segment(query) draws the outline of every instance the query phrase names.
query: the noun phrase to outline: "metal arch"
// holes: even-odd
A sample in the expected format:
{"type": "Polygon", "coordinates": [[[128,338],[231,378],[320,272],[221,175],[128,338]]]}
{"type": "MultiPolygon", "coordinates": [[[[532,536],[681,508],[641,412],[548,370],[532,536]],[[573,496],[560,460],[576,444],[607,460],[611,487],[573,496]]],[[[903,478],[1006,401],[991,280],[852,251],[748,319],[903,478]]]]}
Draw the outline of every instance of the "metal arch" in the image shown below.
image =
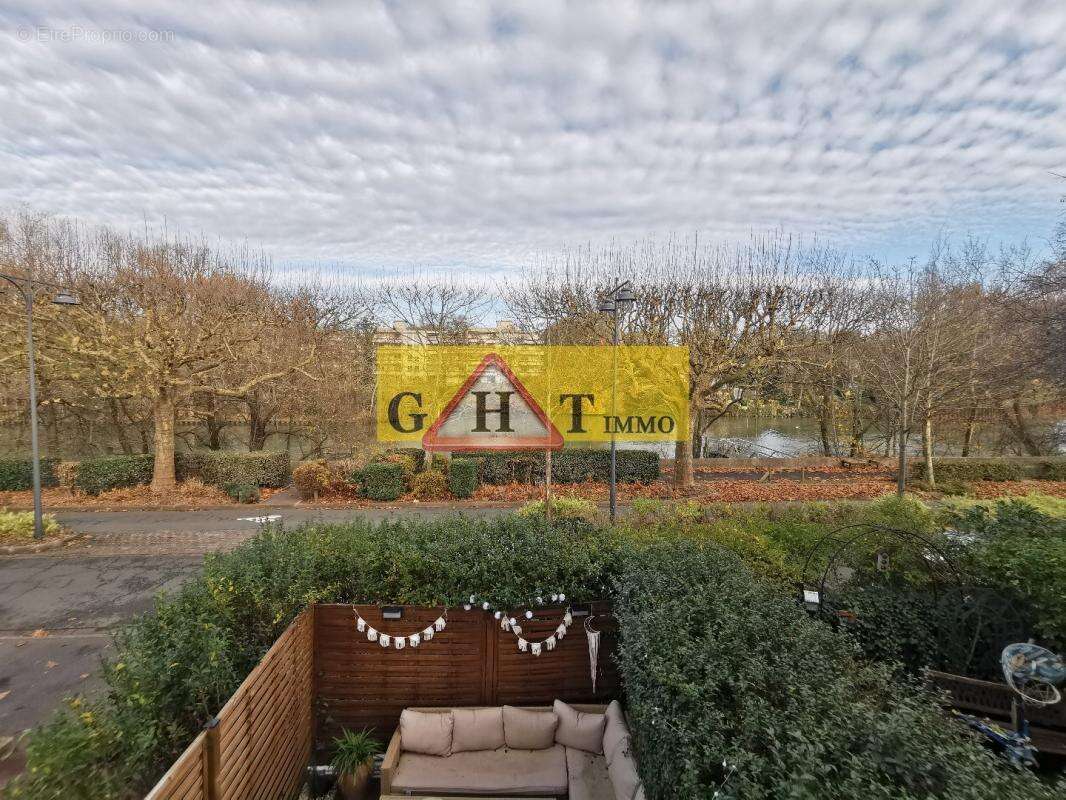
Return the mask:
{"type": "MultiPolygon", "coordinates": [[[[811,561],[827,542],[838,546],[829,557],[818,586],[819,598],[819,607],[824,606],[825,589],[828,577],[839,555],[847,550],[854,544],[874,534],[888,534],[895,537],[899,540],[922,545],[939,557],[940,563],[949,569],[956,585],[962,586],[964,576],[947,553],[927,536],[911,531],[868,523],[857,523],[837,528],[821,537],[809,550],[804,563],[801,580],[805,580],[809,572],[811,561]],[[844,532],[859,530],[856,535],[850,536],[844,532]]],[[[929,573],[934,579],[934,596],[936,596],[938,570],[929,564],[929,559],[922,559],[926,562],[929,573]]]]}

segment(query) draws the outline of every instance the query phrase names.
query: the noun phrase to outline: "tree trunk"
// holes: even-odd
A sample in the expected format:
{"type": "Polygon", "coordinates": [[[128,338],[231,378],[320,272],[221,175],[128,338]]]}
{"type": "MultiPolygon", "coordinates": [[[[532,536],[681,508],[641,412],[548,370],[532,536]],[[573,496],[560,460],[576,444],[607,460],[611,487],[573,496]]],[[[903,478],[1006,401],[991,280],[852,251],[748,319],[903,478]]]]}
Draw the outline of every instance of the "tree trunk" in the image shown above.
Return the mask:
{"type": "Polygon", "coordinates": [[[162,391],[153,404],[154,440],[154,466],[151,487],[153,491],[166,491],[174,488],[176,484],[175,471],[175,444],[176,406],[173,398],[168,391],[162,391]]]}
{"type": "Polygon", "coordinates": [[[1025,449],[1028,454],[1033,456],[1042,455],[1041,448],[1032,435],[1026,422],[1020,400],[1016,398],[1012,403],[1010,411],[1003,409],[1003,415],[1009,428],[1025,449]]]}
{"type": "Polygon", "coordinates": [[[703,409],[698,409],[695,413],[695,419],[691,431],[691,454],[693,459],[702,457],[703,441],[703,433],[704,429],[703,422],[703,409]]]}
{"type": "Polygon", "coordinates": [[[675,451],[674,474],[673,482],[675,487],[691,487],[694,483],[691,439],[693,427],[697,427],[696,413],[690,413],[688,436],[675,442],[675,451]]]}
{"type": "Polygon", "coordinates": [[[833,420],[833,410],[832,393],[829,387],[823,387],[818,417],[819,429],[823,455],[828,457],[833,455],[831,441],[830,431],[833,420]]]}
{"type": "Polygon", "coordinates": [[[933,466],[933,436],[931,415],[928,408],[924,416],[922,435],[923,453],[925,468],[925,477],[926,481],[931,487],[935,487],[935,476],[933,466]]]}
{"type": "Polygon", "coordinates": [[[221,450],[223,443],[222,434],[225,426],[225,422],[219,413],[217,397],[210,395],[208,399],[208,414],[203,418],[207,433],[207,445],[208,449],[215,451],[221,450]]]}
{"type": "Polygon", "coordinates": [[[267,429],[269,423],[270,415],[266,414],[256,392],[252,392],[246,399],[246,403],[248,411],[249,428],[247,446],[249,451],[260,451],[264,449],[268,433],[267,429]]]}
{"type": "Polygon", "coordinates": [[[970,457],[972,446],[976,430],[977,407],[974,405],[969,409],[961,453],[962,457],[970,457]]]}

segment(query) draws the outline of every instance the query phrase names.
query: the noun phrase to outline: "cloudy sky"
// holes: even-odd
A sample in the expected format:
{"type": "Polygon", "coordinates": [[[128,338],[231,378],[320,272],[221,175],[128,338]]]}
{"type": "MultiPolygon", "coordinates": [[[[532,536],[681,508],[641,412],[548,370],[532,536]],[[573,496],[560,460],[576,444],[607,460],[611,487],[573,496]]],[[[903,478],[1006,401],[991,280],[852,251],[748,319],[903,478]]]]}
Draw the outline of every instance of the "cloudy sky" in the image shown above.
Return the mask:
{"type": "Polygon", "coordinates": [[[712,2],[371,2],[173,2],[169,0],[0,0],[0,206],[20,205],[128,229],[163,222],[187,232],[262,245],[281,262],[349,265],[357,269],[454,265],[478,269],[514,269],[564,245],[691,233],[725,240],[776,227],[890,259],[924,253],[934,236],[974,233],[994,240],[1045,240],[1061,214],[1066,172],[1066,2],[1017,0],[712,2]]]}

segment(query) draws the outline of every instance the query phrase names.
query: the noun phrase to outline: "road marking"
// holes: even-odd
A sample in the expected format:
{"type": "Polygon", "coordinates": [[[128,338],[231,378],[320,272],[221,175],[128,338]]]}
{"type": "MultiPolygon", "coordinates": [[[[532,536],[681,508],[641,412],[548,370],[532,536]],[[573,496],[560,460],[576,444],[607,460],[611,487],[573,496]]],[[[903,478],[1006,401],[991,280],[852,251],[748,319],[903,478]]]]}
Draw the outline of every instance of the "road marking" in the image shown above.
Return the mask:
{"type": "Polygon", "coordinates": [[[276,521],[282,518],[280,514],[274,514],[272,515],[238,518],[238,521],[246,521],[258,524],[263,524],[276,521]]]}

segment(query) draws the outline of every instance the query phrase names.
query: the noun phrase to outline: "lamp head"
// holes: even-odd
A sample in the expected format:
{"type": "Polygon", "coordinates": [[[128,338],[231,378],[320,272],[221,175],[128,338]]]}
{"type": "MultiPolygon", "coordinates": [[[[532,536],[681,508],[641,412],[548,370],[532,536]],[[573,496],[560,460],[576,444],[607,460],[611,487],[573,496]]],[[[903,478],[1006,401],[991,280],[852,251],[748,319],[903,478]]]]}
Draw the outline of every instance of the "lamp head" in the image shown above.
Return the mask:
{"type": "Polygon", "coordinates": [[[610,299],[605,299],[600,302],[598,308],[599,312],[612,313],[616,311],[616,305],[614,300],[610,299]]]}
{"type": "Polygon", "coordinates": [[[636,296],[631,288],[627,285],[623,285],[614,293],[614,301],[618,304],[625,304],[632,303],[636,300],[636,296]]]}
{"type": "Polygon", "coordinates": [[[68,306],[73,306],[80,305],[79,299],[74,295],[65,291],[61,291],[54,296],[52,300],[53,304],[68,306]]]}

